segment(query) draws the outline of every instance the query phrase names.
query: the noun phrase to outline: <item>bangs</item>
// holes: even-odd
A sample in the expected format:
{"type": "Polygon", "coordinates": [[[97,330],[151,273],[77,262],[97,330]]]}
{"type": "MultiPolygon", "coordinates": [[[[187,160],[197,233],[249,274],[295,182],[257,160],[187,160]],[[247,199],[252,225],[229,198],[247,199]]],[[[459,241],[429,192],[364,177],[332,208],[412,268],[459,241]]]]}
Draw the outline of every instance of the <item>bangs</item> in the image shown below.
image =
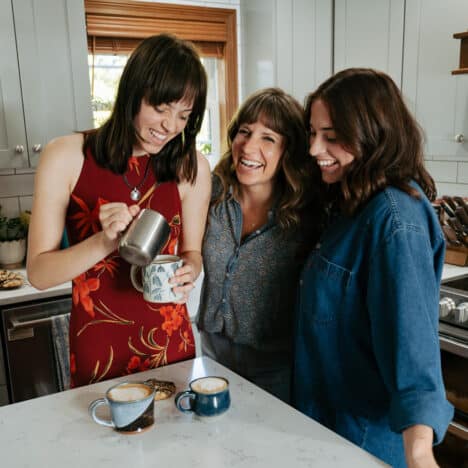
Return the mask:
{"type": "Polygon", "coordinates": [[[278,102],[275,102],[274,98],[273,97],[266,99],[258,100],[245,108],[241,115],[239,115],[239,125],[244,123],[251,124],[258,121],[268,128],[275,132],[284,136],[287,134],[287,130],[285,126],[284,115],[281,111],[282,106],[278,106],[278,102]]]}
{"type": "Polygon", "coordinates": [[[159,69],[153,76],[149,77],[144,95],[147,102],[153,106],[159,105],[163,103],[168,103],[182,101],[193,106],[194,108],[199,106],[200,99],[204,99],[204,91],[206,88],[205,78],[199,64],[192,60],[187,60],[187,57],[171,57],[169,64],[165,66],[163,70],[159,69]]]}

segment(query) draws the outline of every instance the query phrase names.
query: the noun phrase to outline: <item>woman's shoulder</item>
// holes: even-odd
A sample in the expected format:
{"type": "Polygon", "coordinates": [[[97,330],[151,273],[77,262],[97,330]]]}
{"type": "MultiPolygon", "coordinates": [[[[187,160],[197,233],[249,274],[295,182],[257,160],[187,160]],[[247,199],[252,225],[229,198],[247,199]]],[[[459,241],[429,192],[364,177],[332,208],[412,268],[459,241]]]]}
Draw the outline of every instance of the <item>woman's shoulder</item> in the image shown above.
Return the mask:
{"type": "Polygon", "coordinates": [[[206,193],[208,197],[211,189],[211,174],[210,167],[208,161],[204,155],[197,151],[197,175],[194,184],[187,180],[182,180],[178,183],[178,187],[180,195],[182,200],[188,195],[192,193],[203,193],[204,197],[206,193]]]}
{"type": "Polygon", "coordinates": [[[77,167],[81,167],[84,158],[82,149],[83,143],[83,135],[79,133],[58,137],[50,141],[45,147],[41,155],[39,162],[39,167],[44,166],[56,168],[67,173],[74,170],[77,167]]]}
{"type": "Polygon", "coordinates": [[[394,233],[396,230],[407,229],[414,231],[422,230],[425,231],[427,226],[433,224],[437,221],[435,213],[428,199],[419,187],[420,186],[413,186],[419,191],[419,197],[415,197],[396,187],[390,186],[376,194],[365,206],[362,213],[362,219],[368,226],[372,226],[374,229],[385,228],[388,234],[394,233]]]}

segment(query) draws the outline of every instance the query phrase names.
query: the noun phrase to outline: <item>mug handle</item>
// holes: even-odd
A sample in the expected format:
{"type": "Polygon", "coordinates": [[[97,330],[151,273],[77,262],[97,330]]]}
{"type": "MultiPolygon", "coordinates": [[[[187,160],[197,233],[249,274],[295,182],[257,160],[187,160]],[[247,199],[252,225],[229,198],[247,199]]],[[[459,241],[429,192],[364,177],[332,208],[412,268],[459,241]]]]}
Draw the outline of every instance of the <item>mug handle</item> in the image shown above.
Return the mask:
{"type": "Polygon", "coordinates": [[[108,404],[105,398],[102,398],[95,400],[90,404],[88,409],[91,416],[95,422],[101,425],[114,428],[115,424],[110,420],[106,420],[101,418],[96,415],[96,411],[98,407],[104,404],[108,404]]]}
{"type": "Polygon", "coordinates": [[[186,407],[182,406],[182,401],[187,398],[192,401],[194,401],[196,397],[194,393],[189,390],[185,390],[187,391],[179,392],[175,397],[175,403],[177,408],[181,411],[185,413],[189,413],[194,411],[193,409],[193,405],[190,401],[189,406],[190,407],[186,407]]]}
{"type": "Polygon", "coordinates": [[[142,283],[141,274],[141,267],[136,265],[131,265],[130,274],[130,278],[133,285],[135,289],[141,292],[144,292],[142,283]]]}

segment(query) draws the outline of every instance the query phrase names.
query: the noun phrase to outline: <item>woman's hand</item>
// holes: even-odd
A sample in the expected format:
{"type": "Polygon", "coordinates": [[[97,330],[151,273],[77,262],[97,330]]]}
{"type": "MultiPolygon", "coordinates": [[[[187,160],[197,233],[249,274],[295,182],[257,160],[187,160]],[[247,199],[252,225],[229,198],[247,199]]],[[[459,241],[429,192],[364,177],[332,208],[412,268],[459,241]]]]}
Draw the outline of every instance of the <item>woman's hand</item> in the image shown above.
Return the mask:
{"type": "Polygon", "coordinates": [[[99,213],[99,219],[104,233],[107,239],[111,241],[116,241],[120,236],[120,235],[127,227],[140,210],[140,206],[136,205],[127,206],[125,203],[114,202],[101,205],[99,213]]]}
{"type": "Polygon", "coordinates": [[[182,294],[182,297],[178,301],[174,301],[175,303],[182,304],[187,302],[190,292],[195,288],[194,282],[196,278],[194,269],[193,265],[189,262],[185,263],[182,266],[176,270],[174,277],[169,280],[169,284],[174,284],[173,291],[176,295],[182,294]]]}
{"type": "Polygon", "coordinates": [[[433,436],[433,430],[431,427],[424,425],[414,425],[403,431],[403,438],[405,450],[405,455],[408,468],[438,468],[439,466],[434,457],[432,448],[433,436]]]}

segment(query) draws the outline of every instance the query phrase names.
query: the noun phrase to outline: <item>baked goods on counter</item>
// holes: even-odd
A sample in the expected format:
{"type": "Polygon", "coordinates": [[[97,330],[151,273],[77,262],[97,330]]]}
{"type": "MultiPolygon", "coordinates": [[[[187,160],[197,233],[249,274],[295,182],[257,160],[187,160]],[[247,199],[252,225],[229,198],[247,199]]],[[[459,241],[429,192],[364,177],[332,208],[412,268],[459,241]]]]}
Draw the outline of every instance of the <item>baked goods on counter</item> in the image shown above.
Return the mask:
{"type": "Polygon", "coordinates": [[[24,277],[19,273],[3,269],[0,272],[0,290],[13,289],[23,286],[24,282],[24,277]]]}

